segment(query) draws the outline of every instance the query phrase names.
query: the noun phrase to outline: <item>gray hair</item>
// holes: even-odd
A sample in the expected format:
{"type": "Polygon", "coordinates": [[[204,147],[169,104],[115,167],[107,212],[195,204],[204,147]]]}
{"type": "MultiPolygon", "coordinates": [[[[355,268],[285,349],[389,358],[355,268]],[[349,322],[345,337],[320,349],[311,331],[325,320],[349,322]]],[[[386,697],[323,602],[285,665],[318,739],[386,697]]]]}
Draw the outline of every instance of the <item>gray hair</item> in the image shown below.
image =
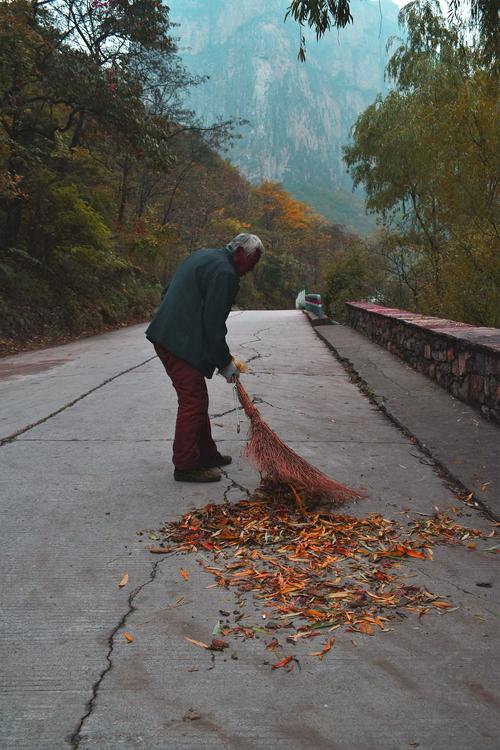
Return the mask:
{"type": "Polygon", "coordinates": [[[252,256],[259,250],[262,254],[264,250],[263,244],[259,237],[253,234],[244,233],[240,233],[229,242],[227,246],[233,254],[236,252],[237,248],[242,247],[247,256],[252,256]]]}

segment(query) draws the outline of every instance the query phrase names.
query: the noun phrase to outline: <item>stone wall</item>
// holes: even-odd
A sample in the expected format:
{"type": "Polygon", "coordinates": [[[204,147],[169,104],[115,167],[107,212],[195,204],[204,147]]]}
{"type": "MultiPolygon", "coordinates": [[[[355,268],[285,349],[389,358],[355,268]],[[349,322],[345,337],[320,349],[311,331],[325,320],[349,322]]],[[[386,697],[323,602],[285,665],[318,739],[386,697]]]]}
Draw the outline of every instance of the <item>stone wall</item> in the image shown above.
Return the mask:
{"type": "Polygon", "coordinates": [[[500,329],[479,327],[453,321],[426,316],[399,309],[388,308],[368,303],[348,302],[347,306],[347,323],[353,328],[400,357],[418,371],[427,375],[458,398],[479,408],[487,418],[500,423],[500,329]]]}

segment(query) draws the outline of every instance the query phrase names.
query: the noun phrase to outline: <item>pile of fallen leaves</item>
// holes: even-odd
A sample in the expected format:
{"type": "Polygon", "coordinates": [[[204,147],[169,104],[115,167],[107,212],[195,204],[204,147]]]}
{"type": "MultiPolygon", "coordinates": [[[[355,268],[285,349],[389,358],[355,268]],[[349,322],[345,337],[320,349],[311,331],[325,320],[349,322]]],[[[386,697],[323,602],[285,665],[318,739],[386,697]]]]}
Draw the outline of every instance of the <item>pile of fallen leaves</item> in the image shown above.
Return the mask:
{"type": "MultiPolygon", "coordinates": [[[[443,614],[454,610],[454,604],[423,588],[409,583],[409,571],[401,564],[406,558],[432,559],[432,546],[439,543],[475,545],[474,538],[495,535],[462,526],[442,511],[404,524],[373,514],[361,518],[329,512],[311,512],[286,503],[267,498],[254,498],[236,503],[212,504],[186,514],[178,521],[169,523],[161,530],[162,542],[153,552],[170,551],[203,553],[197,562],[214,577],[217,585],[234,589],[242,596],[249,594],[264,607],[263,617],[276,633],[281,628],[287,628],[287,641],[292,643],[343,627],[346,631],[372,635],[376,632],[390,630],[391,623],[403,620],[412,612],[421,616],[431,611],[443,614]]],[[[232,634],[250,639],[257,630],[237,622],[231,625],[228,620],[213,634],[225,636],[232,634]]],[[[335,638],[330,636],[322,648],[310,654],[322,658],[331,648],[335,638]]],[[[277,668],[288,664],[293,657],[286,657],[272,666],[277,668]]],[[[268,648],[279,645],[275,637],[268,648]]],[[[207,643],[195,642],[200,646],[211,648],[207,643]]]]}

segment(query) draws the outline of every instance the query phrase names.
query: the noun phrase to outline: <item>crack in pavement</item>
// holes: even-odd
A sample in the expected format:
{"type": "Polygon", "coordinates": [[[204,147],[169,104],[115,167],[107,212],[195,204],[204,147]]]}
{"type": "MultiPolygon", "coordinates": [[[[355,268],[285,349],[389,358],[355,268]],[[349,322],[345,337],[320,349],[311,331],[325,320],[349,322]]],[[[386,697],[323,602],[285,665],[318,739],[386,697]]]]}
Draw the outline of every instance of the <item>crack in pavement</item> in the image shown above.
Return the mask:
{"type": "MultiPolygon", "coordinates": [[[[263,333],[270,330],[270,327],[260,329],[251,335],[257,336],[257,338],[246,341],[239,345],[241,349],[244,349],[250,345],[263,340],[260,338],[258,338],[259,333],[263,333]]],[[[231,414],[242,407],[238,406],[228,410],[224,411],[219,414],[209,414],[210,419],[216,419],[220,417],[224,417],[228,414],[231,414]]],[[[255,355],[244,361],[247,363],[252,362],[256,359],[259,359],[263,356],[254,347],[250,347],[255,351],[255,355]]],[[[245,374],[252,375],[254,374],[250,372],[245,374]]]]}
{"type": "Polygon", "coordinates": [[[121,376],[141,367],[156,358],[155,354],[139,364],[126,369],[107,379],[98,385],[74,399],[48,415],[22,428],[7,436],[0,439],[0,447],[12,442],[21,435],[45,422],[74,405],[94,392],[98,390],[121,376]]]}
{"type": "Polygon", "coordinates": [[[227,471],[219,467],[220,472],[232,483],[228,485],[223,494],[224,502],[228,502],[228,495],[230,491],[234,489],[238,489],[246,494],[249,500],[251,497],[251,492],[245,487],[237,482],[229,475],[227,471]]]}
{"type": "MultiPolygon", "coordinates": [[[[218,418],[238,411],[243,407],[239,406],[237,408],[233,408],[227,411],[221,413],[215,414],[209,414],[210,418],[218,418]]],[[[251,402],[255,404],[261,403],[269,405],[273,408],[280,409],[284,411],[288,411],[282,407],[276,407],[272,404],[259,397],[254,397],[251,402]]],[[[298,412],[301,413],[303,412],[298,412]]]]}
{"type": "MultiPolygon", "coordinates": [[[[227,411],[221,413],[215,414],[211,414],[208,416],[212,419],[213,418],[219,418],[232,413],[236,411],[236,409],[234,406],[233,408],[227,411]]],[[[239,406],[238,409],[240,408],[239,406]]]]}
{"type": "MultiPolygon", "coordinates": [[[[257,336],[258,334],[270,330],[270,327],[266,327],[268,328],[260,329],[252,335],[258,337],[246,342],[239,344],[240,348],[247,348],[251,343],[260,342],[263,340],[257,336]]],[[[242,407],[238,406],[221,413],[213,414],[209,414],[210,418],[219,418],[238,411],[242,407]]],[[[259,351],[252,347],[251,348],[256,352],[254,356],[246,360],[246,364],[262,357],[261,353],[257,352],[259,351]]],[[[252,373],[248,373],[249,375],[254,374],[252,373]]]]}
{"type": "Polygon", "coordinates": [[[310,413],[307,413],[297,409],[281,407],[273,404],[262,398],[257,396],[252,399],[252,404],[264,404],[269,406],[274,409],[278,410],[283,411],[288,414],[292,413],[300,415],[306,417],[311,417],[310,413]]]}
{"type": "Polygon", "coordinates": [[[73,750],[78,750],[82,737],[81,732],[84,724],[91,715],[94,709],[100,687],[105,677],[111,670],[113,666],[112,658],[114,647],[114,639],[117,632],[125,625],[128,618],[137,608],[134,604],[134,600],[137,596],[144,588],[155,580],[159,567],[163,560],[158,560],[152,563],[149,579],[132,591],[128,598],[128,609],[111,632],[108,638],[108,650],[106,654],[107,665],[101,672],[98,678],[94,683],[92,687],[92,695],[86,706],[86,711],[80,720],[76,729],[66,740],[73,750]]]}
{"type": "MultiPolygon", "coordinates": [[[[366,443],[371,444],[406,444],[406,441],[402,440],[352,440],[348,439],[308,440],[306,437],[302,442],[332,443],[343,442],[354,442],[357,444],[362,444],[366,443]]],[[[251,399],[253,404],[264,404],[269,406],[274,409],[282,411],[288,414],[297,414],[310,419],[311,414],[297,409],[282,407],[275,405],[260,397],[255,397],[251,399]]],[[[433,467],[433,464],[429,462],[425,462],[421,457],[410,454],[416,458],[419,459],[420,463],[433,467]]],[[[326,420],[330,421],[334,424],[336,424],[336,420],[330,417],[325,417],[326,420]]]]}
{"type": "Polygon", "coordinates": [[[258,329],[253,335],[255,338],[247,342],[240,343],[240,348],[244,349],[249,348],[255,352],[254,356],[246,360],[247,363],[259,359],[264,358],[264,356],[271,356],[269,355],[262,355],[256,348],[249,346],[253,343],[258,343],[262,342],[262,338],[259,337],[259,334],[264,333],[272,329],[271,327],[267,327],[262,329],[258,329]]]}
{"type": "Polygon", "coordinates": [[[276,406],[271,403],[260,397],[255,397],[251,400],[253,404],[265,404],[271,407],[271,408],[280,410],[287,411],[285,408],[276,406]]]}

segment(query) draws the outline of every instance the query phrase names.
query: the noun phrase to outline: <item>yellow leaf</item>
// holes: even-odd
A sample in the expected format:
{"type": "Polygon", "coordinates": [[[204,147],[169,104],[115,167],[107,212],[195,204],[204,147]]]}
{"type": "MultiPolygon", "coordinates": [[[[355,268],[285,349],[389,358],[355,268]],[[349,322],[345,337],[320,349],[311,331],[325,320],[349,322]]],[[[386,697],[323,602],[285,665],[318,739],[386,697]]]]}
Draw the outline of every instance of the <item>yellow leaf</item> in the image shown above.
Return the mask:
{"type": "Polygon", "coordinates": [[[327,598],[332,599],[337,599],[352,596],[352,592],[348,591],[340,591],[338,592],[334,592],[327,595],[327,598]]]}
{"type": "Polygon", "coordinates": [[[453,607],[453,604],[447,602],[441,601],[436,601],[432,602],[433,607],[434,606],[441,609],[444,609],[453,607]]]}
{"type": "Polygon", "coordinates": [[[205,649],[209,649],[210,647],[209,645],[203,642],[193,639],[189,637],[185,636],[185,640],[205,649]]]}

